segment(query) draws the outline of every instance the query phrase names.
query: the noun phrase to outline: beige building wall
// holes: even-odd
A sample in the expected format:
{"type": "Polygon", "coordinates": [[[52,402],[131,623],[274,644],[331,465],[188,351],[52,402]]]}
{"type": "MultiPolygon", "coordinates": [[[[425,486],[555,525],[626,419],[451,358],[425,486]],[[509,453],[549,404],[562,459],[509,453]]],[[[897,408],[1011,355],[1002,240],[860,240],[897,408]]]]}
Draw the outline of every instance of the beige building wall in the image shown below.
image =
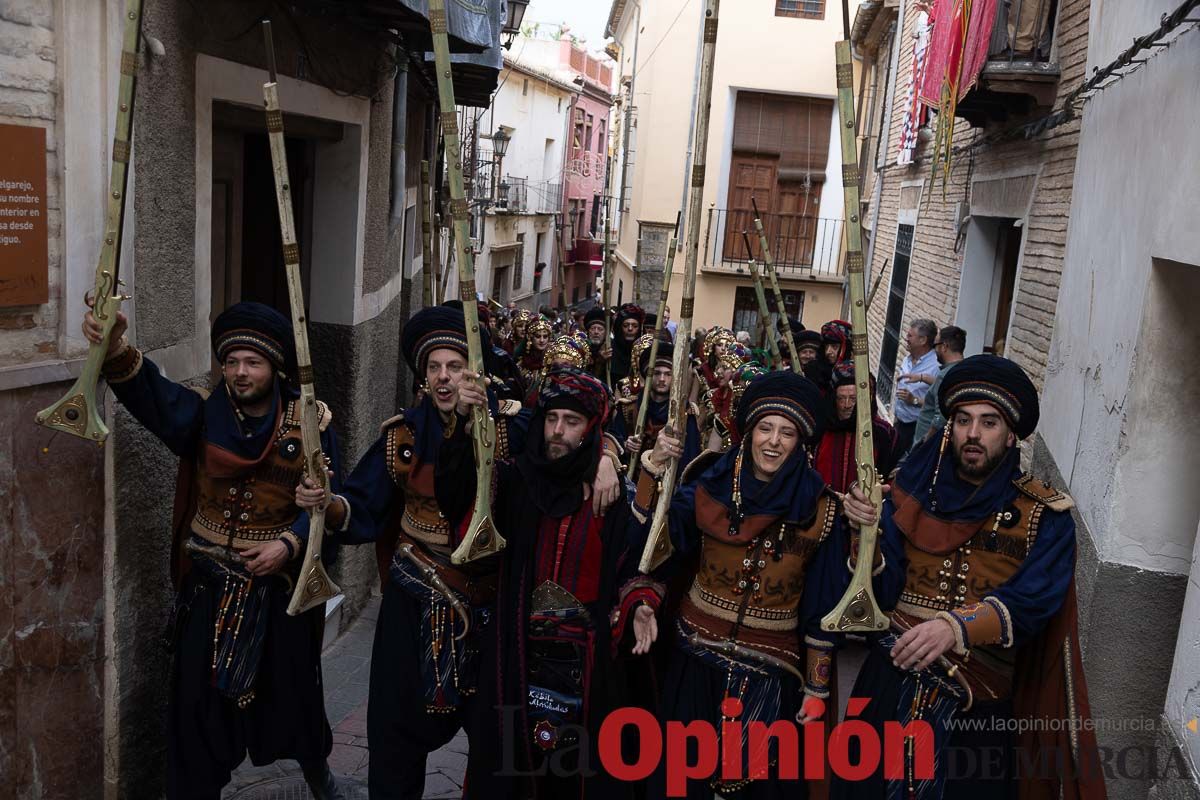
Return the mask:
{"type": "MultiPolygon", "coordinates": [[[[699,39],[705,3],[689,4],[680,16],[678,5],[651,0],[638,4],[616,0],[610,21],[618,48],[619,103],[614,114],[613,194],[619,198],[626,130],[625,115],[632,75],[636,112],[629,138],[633,145],[628,174],[627,208],[617,215],[616,261],[611,302],[617,302],[617,280],[624,282],[626,302],[631,298],[640,229],[647,224],[672,225],[686,197],[694,90],[698,73],[699,39]],[[635,31],[638,69],[633,75],[635,31]]],[[[775,17],[773,0],[727,1],[721,5],[706,160],[706,175],[701,216],[695,323],[731,325],[736,286],[752,286],[749,275],[707,268],[720,249],[717,242],[709,242],[708,259],[704,259],[708,209],[727,206],[736,92],[743,90],[836,99],[834,44],[842,35],[840,4],[828,2],[824,20],[775,17]]],[[[792,280],[781,275],[784,290],[804,290],[804,321],[810,328],[841,315],[842,279],[792,280]]],[[[821,198],[821,218],[843,219],[839,142],[831,129],[829,165],[821,198]]],[[[682,286],[686,247],[677,251],[668,302],[677,319],[682,286]]],[[[687,218],[681,222],[681,240],[687,232],[687,218]]],[[[840,252],[829,257],[840,264],[840,252]]]]}

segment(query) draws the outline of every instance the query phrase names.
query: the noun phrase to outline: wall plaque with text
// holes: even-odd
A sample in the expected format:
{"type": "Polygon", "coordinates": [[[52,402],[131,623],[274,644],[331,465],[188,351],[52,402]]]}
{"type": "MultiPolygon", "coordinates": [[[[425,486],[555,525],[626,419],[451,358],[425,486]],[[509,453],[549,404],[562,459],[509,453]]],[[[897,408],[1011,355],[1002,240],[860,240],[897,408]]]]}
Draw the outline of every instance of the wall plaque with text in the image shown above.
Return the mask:
{"type": "Polygon", "coordinates": [[[48,226],[46,188],[47,179],[46,132],[44,128],[0,124],[0,307],[20,306],[42,304],[48,302],[48,226]]]}

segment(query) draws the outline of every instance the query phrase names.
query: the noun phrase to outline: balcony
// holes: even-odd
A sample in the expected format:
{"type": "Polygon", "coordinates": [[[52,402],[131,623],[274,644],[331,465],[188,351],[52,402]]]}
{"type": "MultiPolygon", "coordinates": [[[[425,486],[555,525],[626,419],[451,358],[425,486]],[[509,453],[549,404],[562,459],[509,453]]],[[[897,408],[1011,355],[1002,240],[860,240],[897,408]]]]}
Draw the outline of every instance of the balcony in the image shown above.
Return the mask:
{"type": "MultiPolygon", "coordinates": [[[[764,214],[762,219],[777,274],[782,279],[817,279],[842,280],[843,219],[806,217],[792,214],[764,214]]],[[[749,275],[748,257],[741,231],[746,231],[749,237],[754,258],[761,259],[761,250],[752,211],[711,208],[707,211],[706,226],[701,244],[701,266],[707,272],[749,275]]]]}
{"type": "Polygon", "coordinates": [[[1056,97],[1060,71],[1058,64],[1051,60],[1053,29],[1057,0],[999,0],[989,43],[987,58],[976,85],[958,104],[956,114],[977,128],[993,123],[1004,123],[1052,108],[1056,97]]]}
{"type": "Polygon", "coordinates": [[[577,238],[574,242],[574,246],[568,250],[567,261],[576,265],[585,265],[597,270],[603,266],[603,241],[585,238],[577,238]]]}

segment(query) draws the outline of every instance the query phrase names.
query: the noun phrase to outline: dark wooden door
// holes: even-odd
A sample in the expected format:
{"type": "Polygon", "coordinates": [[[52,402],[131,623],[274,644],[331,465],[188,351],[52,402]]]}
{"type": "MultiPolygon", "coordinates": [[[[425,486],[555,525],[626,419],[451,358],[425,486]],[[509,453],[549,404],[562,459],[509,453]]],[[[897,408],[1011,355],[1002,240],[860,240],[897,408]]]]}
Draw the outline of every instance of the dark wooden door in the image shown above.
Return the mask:
{"type": "Polygon", "coordinates": [[[775,201],[778,157],[736,153],[732,155],[729,198],[724,229],[724,259],[744,261],[748,258],[742,236],[743,231],[749,232],[754,259],[762,258],[755,230],[752,200],[756,200],[760,210],[765,213],[771,210],[775,201]]]}

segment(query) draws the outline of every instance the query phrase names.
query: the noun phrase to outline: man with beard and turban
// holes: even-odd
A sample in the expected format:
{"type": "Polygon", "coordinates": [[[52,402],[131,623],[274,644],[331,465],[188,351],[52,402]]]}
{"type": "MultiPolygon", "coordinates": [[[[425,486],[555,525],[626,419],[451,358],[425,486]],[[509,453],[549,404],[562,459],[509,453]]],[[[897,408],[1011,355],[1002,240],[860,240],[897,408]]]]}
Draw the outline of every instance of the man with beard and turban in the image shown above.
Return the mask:
{"type": "MultiPolygon", "coordinates": [[[[426,385],[418,404],[383,423],[381,436],[362,458],[326,511],[330,525],[342,529],[335,538],[341,545],[375,544],[380,566],[383,596],[373,644],[368,709],[369,781],[372,798],[420,798],[423,792],[428,754],[448,743],[465,723],[478,685],[480,644],[489,634],[495,599],[498,557],[456,566],[449,557],[461,540],[461,531],[452,528],[435,495],[435,474],[440,475],[439,447],[453,423],[469,355],[462,309],[443,306],[422,309],[403,327],[401,344],[405,360],[426,385]]],[[[516,413],[520,404],[496,401],[489,395],[496,423],[496,459],[506,459],[524,447],[531,412],[516,413]]],[[[615,446],[594,475],[593,497],[597,506],[612,503],[620,495],[615,446]]],[[[297,488],[297,501],[307,507],[326,502],[321,491],[306,485],[297,488]]],[[[485,333],[480,344],[490,346],[485,333]]]]}
{"type": "Polygon", "coordinates": [[[590,347],[591,355],[588,368],[592,374],[604,380],[608,363],[612,356],[612,349],[610,340],[606,335],[606,317],[604,307],[597,305],[590,309],[584,317],[584,327],[590,347]]]}
{"type": "MultiPolygon", "coordinates": [[[[644,349],[639,358],[639,371],[642,377],[642,385],[628,402],[620,404],[610,423],[609,430],[622,444],[629,459],[638,459],[642,451],[652,447],[659,431],[667,421],[670,395],[673,382],[673,347],[670,343],[659,342],[654,365],[650,364],[650,347],[644,349]],[[649,391],[643,429],[640,436],[634,436],[643,393],[649,391]]],[[[636,479],[640,463],[633,474],[636,479]]]]}
{"type": "MultiPolygon", "coordinates": [[[[1106,797],[1080,656],[1074,580],[1076,545],[1072,498],[1021,469],[1019,441],[1033,434],[1039,418],[1038,392],[1023,370],[1013,362],[990,354],[964,359],[944,376],[937,396],[947,426],[911,451],[882,507],[881,532],[901,538],[902,552],[895,558],[906,575],[888,634],[874,641],[852,694],[871,699],[860,717],[881,732],[888,723],[922,720],[932,727],[933,775],[915,776],[913,752],[906,753],[901,777],[885,776],[879,769],[862,781],[834,783],[834,798],[909,798],[916,800],[1065,797],[1090,800],[1106,797]]],[[[847,516],[859,523],[875,520],[876,511],[856,488],[846,498],[847,516]]],[[[893,598],[878,594],[885,608],[893,598]]]]}
{"type": "MultiPolygon", "coordinates": [[[[854,364],[849,361],[836,366],[834,370],[834,392],[832,398],[828,399],[824,431],[815,450],[814,466],[833,490],[840,494],[846,492],[851,484],[857,480],[856,459],[856,441],[857,403],[854,364]]],[[[875,378],[871,375],[869,379],[872,408],[872,428],[875,468],[882,481],[887,481],[900,455],[896,448],[896,435],[891,425],[879,415],[874,402],[875,378]]]]}
{"type": "Polygon", "coordinates": [[[631,363],[631,350],[634,343],[642,333],[642,329],[645,313],[641,307],[631,303],[626,303],[619,308],[615,320],[612,343],[613,353],[609,378],[609,388],[615,388],[619,380],[628,376],[634,367],[631,363]]]}
{"type": "MultiPolygon", "coordinates": [[[[297,374],[293,330],[287,318],[268,306],[245,301],[223,311],[212,324],[212,348],[223,377],[211,393],[169,381],[149,358],[126,341],[127,318],[118,313],[102,372],[112,391],[131,414],[180,458],[175,514],[174,576],[178,584],[174,613],[167,735],[167,798],[219,798],[233,771],[247,756],[258,766],[285,758],[298,760],[314,798],[342,798],[326,762],[333,740],[325,712],[320,663],[324,604],[294,617],[285,613],[307,541],[307,518],[292,498],[302,467],[299,392],[289,379],[297,374]],[[301,517],[305,526],[292,529],[301,517]]],[[[322,448],[338,486],[338,449],[327,405],[317,402],[322,448]]],[[[100,342],[101,328],[89,310],[82,328],[89,341],[100,342]]],[[[337,551],[331,545],[323,555],[329,564],[337,551]]]]}
{"type": "MultiPolygon", "coordinates": [[[[602,458],[603,427],[611,410],[610,394],[598,378],[575,368],[561,367],[548,372],[529,430],[527,446],[513,461],[496,462],[492,520],[507,544],[502,556],[495,618],[482,653],[482,671],[491,678],[479,685],[464,789],[466,798],[582,798],[597,798],[630,796],[634,784],[620,782],[602,772],[598,752],[598,728],[608,712],[623,705],[621,663],[616,657],[632,629],[639,654],[649,649],[653,614],[661,596],[662,587],[636,571],[643,544],[627,503],[617,503],[605,514],[596,514],[588,494],[602,458]]],[[[473,507],[476,473],[469,429],[471,408],[487,402],[482,388],[466,380],[460,385],[457,424],[443,443],[437,472],[439,502],[457,528],[473,507]]]]}
{"type": "MultiPolygon", "coordinates": [[[[790,371],[775,371],[752,378],[738,406],[736,426],[742,432],[741,443],[724,453],[707,451],[684,469],[668,513],[673,554],[663,572],[695,569],[673,625],[667,629],[674,645],[662,697],[662,717],[670,723],[705,722],[723,735],[721,721],[735,716],[747,732],[751,723],[804,722],[816,711],[807,698],[827,699],[835,640],[820,629],[820,618],[835,606],[848,586],[855,561],[849,530],[841,518],[839,500],[809,463],[802,444],[818,435],[823,403],[819,390],[807,379],[790,371]]],[[[776,745],[748,743],[744,732],[740,744],[719,742],[717,752],[734,753],[741,764],[770,763],[769,774],[759,779],[724,781],[716,774],[688,781],[686,797],[773,798],[804,795],[803,781],[782,778],[777,768],[784,756],[776,745]]],[[[644,456],[633,513],[642,522],[652,517],[659,500],[660,480],[669,459],[682,456],[682,442],[665,429],[644,456]]],[[[877,555],[876,592],[894,594],[904,575],[884,569],[885,557],[877,555]]],[[[662,769],[650,781],[649,798],[666,796],[662,769]]],[[[792,752],[796,765],[805,763],[800,754],[792,752]]]]}

